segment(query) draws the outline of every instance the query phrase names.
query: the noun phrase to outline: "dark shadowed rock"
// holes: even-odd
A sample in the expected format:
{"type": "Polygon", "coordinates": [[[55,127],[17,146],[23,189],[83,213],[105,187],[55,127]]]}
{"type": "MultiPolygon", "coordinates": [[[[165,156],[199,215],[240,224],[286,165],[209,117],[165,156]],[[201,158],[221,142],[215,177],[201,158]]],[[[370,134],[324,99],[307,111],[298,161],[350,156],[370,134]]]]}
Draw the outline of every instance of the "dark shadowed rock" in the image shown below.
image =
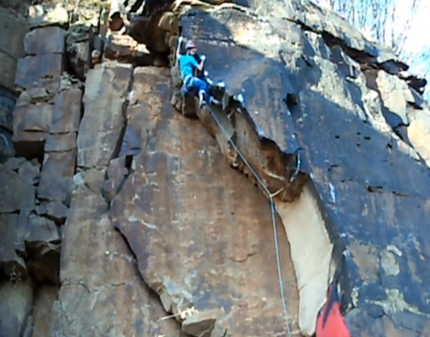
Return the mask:
{"type": "Polygon", "coordinates": [[[2,336],[21,337],[25,329],[27,318],[31,312],[34,293],[32,281],[28,278],[14,282],[10,282],[9,280],[0,282],[0,313],[1,317],[0,324],[0,329],[2,336]]]}
{"type": "Polygon", "coordinates": [[[93,30],[89,27],[85,25],[76,25],[71,27],[67,34],[66,43],[66,47],[68,62],[72,70],[80,80],[84,81],[87,73],[91,66],[91,57],[92,47],[94,40],[94,35],[93,30]]]}
{"type": "Polygon", "coordinates": [[[35,299],[32,314],[32,320],[33,324],[29,330],[33,332],[32,336],[50,336],[53,327],[52,316],[53,305],[58,298],[58,288],[55,286],[44,285],[38,289],[35,299]]]}
{"type": "Polygon", "coordinates": [[[19,210],[23,208],[29,208],[33,209],[35,200],[35,190],[33,186],[29,183],[25,181],[15,172],[8,169],[4,166],[0,164],[0,195],[5,197],[0,197],[0,213],[11,213],[19,210]]]}
{"type": "MultiPolygon", "coordinates": [[[[236,142],[240,145],[243,137],[238,130],[250,124],[261,140],[273,140],[282,152],[288,153],[298,146],[303,149],[301,171],[310,175],[314,186],[310,186],[309,194],[322,220],[322,232],[335,247],[333,258],[339,259],[343,249],[345,260],[343,266],[342,289],[344,293],[344,304],[349,304],[350,311],[346,314],[353,336],[383,335],[387,328],[391,336],[404,336],[405,332],[400,314],[406,308],[417,320],[428,315],[430,308],[426,299],[429,295],[424,281],[430,276],[424,265],[427,259],[424,247],[430,239],[424,232],[429,210],[425,205],[430,196],[428,170],[419,160],[416,151],[396,136],[386,122],[376,93],[366,88],[366,78],[358,72],[353,80],[347,77],[344,68],[345,63],[332,56],[332,50],[320,35],[312,32],[304,33],[298,26],[286,21],[258,21],[253,17],[238,11],[215,11],[210,14],[195,10],[191,15],[182,17],[183,35],[197,40],[200,49],[210,57],[206,65],[214,82],[224,81],[230,101],[229,108],[242,101],[242,108],[230,117],[236,124],[227,122],[221,111],[215,111],[229,134],[237,134],[236,142]],[[385,275],[386,262],[380,263],[382,253],[386,248],[397,252],[398,273],[385,275]],[[381,299],[377,299],[367,286],[381,283],[385,289],[381,299]],[[375,315],[374,305],[383,306],[385,316],[375,315]],[[295,100],[288,100],[288,96],[295,96],[295,100]],[[356,293],[361,298],[355,301],[356,293]]],[[[305,293],[309,277],[300,277],[308,262],[301,255],[310,253],[314,262],[325,267],[311,277],[326,276],[331,255],[308,249],[297,241],[300,237],[288,223],[298,221],[292,204],[277,202],[277,209],[283,220],[292,248],[292,254],[300,290],[300,326],[304,334],[312,335],[324,287],[312,297],[319,302],[304,303],[311,293],[305,293]],[[312,316],[306,311],[313,305],[312,316]]],[[[380,61],[391,57],[382,50],[371,51],[368,44],[358,38],[354,41],[350,37],[351,48],[368,52],[380,61]]],[[[320,24],[316,32],[328,29],[323,26],[331,22],[330,15],[322,21],[311,21],[303,8],[301,21],[308,26],[320,24]]],[[[218,137],[219,132],[207,111],[198,114],[205,126],[218,137]]],[[[248,142],[241,146],[248,158],[259,157],[255,152],[245,152],[256,148],[248,142]]],[[[312,225],[312,217],[300,220],[303,229],[312,225]]],[[[427,333],[428,327],[417,324],[413,327],[421,333],[427,333]]],[[[303,6],[285,6],[286,10],[299,9],[303,6]]],[[[229,151],[224,151],[229,161],[229,151]]],[[[219,142],[222,149],[226,143],[219,142]]],[[[350,34],[343,30],[344,37],[350,34]]]]}
{"type": "Polygon", "coordinates": [[[0,214],[0,265],[1,275],[6,275],[7,278],[16,278],[17,275],[20,278],[25,278],[27,272],[25,263],[23,258],[16,253],[16,241],[17,237],[16,228],[18,224],[18,214],[0,214]]]}
{"type": "Polygon", "coordinates": [[[140,44],[131,37],[127,35],[117,34],[112,34],[107,37],[104,48],[104,52],[103,57],[107,60],[117,60],[118,62],[129,63],[139,66],[146,66],[154,64],[154,56],[149,52],[144,44],[140,44]]]}
{"type": "Polygon", "coordinates": [[[14,94],[7,90],[4,90],[0,89],[0,127],[7,130],[8,131],[12,131],[13,125],[13,113],[16,103],[16,98],[14,94]]]}
{"type": "Polygon", "coordinates": [[[61,240],[59,232],[54,222],[46,218],[35,215],[30,215],[25,242],[26,249],[28,254],[28,266],[35,278],[40,282],[48,282],[52,284],[58,284],[59,265],[60,253],[60,244],[61,240]]]}
{"type": "Polygon", "coordinates": [[[16,155],[16,153],[12,139],[12,137],[11,133],[5,130],[0,128],[0,163],[4,163],[5,162],[16,155]]]}

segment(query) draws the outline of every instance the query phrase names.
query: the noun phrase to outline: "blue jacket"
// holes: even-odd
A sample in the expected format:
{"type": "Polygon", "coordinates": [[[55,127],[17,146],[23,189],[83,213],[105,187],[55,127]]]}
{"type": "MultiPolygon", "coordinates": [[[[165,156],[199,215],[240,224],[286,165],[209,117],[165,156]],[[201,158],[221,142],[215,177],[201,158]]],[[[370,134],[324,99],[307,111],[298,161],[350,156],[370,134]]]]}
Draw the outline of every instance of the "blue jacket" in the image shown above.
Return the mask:
{"type": "Polygon", "coordinates": [[[198,64],[194,56],[188,55],[180,55],[179,60],[180,71],[181,73],[182,79],[186,79],[184,78],[189,75],[194,76],[196,68],[197,68],[198,64]]]}

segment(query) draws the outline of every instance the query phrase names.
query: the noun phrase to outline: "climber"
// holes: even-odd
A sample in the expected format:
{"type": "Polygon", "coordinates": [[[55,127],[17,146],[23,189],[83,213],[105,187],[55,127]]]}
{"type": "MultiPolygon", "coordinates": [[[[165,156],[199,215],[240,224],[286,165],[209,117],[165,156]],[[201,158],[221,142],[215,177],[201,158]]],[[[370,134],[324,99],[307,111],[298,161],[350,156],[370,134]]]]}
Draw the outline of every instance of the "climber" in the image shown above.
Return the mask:
{"type": "Polygon", "coordinates": [[[220,105],[220,102],[210,95],[207,81],[204,78],[204,63],[206,58],[205,55],[198,55],[196,44],[191,40],[187,42],[185,47],[186,51],[186,55],[181,55],[180,51],[183,38],[179,37],[177,52],[177,58],[179,63],[182,81],[183,81],[183,87],[181,88],[181,92],[184,96],[189,91],[193,91],[194,94],[199,97],[199,104],[200,108],[206,103],[217,105],[220,105]]]}
{"type": "Polygon", "coordinates": [[[341,313],[340,307],[340,303],[337,286],[337,282],[332,282],[329,286],[327,300],[320,313],[317,320],[316,333],[316,337],[352,337],[341,313]]]}

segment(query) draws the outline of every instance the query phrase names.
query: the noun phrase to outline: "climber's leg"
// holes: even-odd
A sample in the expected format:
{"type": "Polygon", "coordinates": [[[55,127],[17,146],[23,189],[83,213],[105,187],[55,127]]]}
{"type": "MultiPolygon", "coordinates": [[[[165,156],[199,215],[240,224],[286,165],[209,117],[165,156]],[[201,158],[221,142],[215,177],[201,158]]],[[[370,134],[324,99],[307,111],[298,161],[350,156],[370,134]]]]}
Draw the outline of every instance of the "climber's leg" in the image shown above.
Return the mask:
{"type": "Polygon", "coordinates": [[[206,103],[218,105],[220,104],[220,102],[210,95],[208,85],[206,82],[199,78],[195,77],[193,77],[193,79],[191,83],[192,86],[194,91],[199,98],[199,104],[200,108],[206,103]]]}
{"type": "Polygon", "coordinates": [[[189,92],[188,88],[184,85],[183,85],[180,90],[181,94],[181,95],[185,97],[185,95],[189,92]]]}

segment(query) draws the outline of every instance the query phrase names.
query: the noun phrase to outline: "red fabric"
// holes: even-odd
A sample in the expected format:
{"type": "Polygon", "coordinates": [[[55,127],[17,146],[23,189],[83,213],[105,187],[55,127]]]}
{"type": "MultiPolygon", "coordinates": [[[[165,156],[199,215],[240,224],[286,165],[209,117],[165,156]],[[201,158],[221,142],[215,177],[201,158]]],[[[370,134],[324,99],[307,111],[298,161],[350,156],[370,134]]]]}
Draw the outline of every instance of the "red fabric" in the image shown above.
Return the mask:
{"type": "Polygon", "coordinates": [[[317,321],[316,332],[316,337],[352,337],[344,320],[340,310],[340,306],[339,297],[337,292],[337,288],[335,284],[331,284],[329,290],[327,301],[323,307],[321,311],[317,321]]]}

